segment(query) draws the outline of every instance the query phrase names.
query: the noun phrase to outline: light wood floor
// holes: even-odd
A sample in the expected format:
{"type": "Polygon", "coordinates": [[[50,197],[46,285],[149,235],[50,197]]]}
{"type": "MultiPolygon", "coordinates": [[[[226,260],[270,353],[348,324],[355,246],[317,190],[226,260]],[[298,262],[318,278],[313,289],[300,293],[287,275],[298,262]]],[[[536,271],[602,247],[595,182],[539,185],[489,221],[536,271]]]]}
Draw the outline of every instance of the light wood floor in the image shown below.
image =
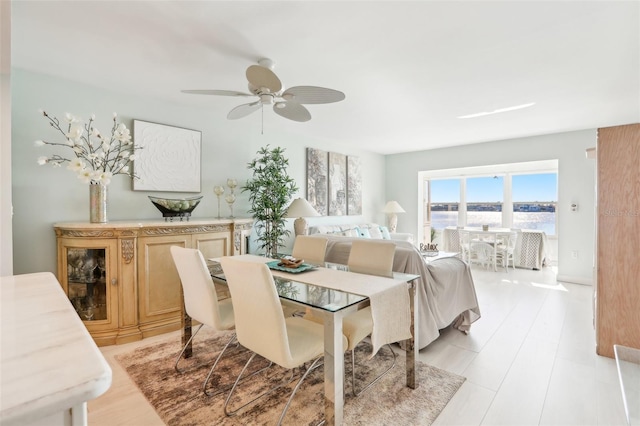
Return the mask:
{"type": "MultiPolygon", "coordinates": [[[[469,336],[455,330],[446,330],[439,339],[420,352],[420,359],[432,365],[465,376],[467,380],[437,419],[435,425],[625,425],[624,409],[614,360],[596,355],[592,315],[592,287],[556,282],[553,268],[545,268],[541,271],[519,270],[506,272],[492,272],[473,266],[473,271],[482,317],[473,325],[469,336]]],[[[115,354],[165,338],[161,336],[130,344],[100,348],[113,369],[113,384],[107,393],[89,403],[89,425],[122,425],[147,426],[164,424],[114,359],[115,354]]]]}

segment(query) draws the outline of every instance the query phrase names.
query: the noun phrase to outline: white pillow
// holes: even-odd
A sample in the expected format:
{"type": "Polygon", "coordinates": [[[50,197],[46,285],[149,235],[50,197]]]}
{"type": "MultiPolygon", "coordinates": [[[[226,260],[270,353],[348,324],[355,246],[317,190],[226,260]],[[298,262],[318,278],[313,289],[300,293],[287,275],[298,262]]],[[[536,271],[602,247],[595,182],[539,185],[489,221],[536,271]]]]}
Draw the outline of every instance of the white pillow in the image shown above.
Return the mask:
{"type": "Polygon", "coordinates": [[[368,230],[370,234],[371,238],[376,239],[383,239],[382,234],[379,226],[375,226],[377,227],[370,227],[368,230]]]}
{"type": "Polygon", "coordinates": [[[356,229],[350,229],[342,232],[342,235],[349,237],[359,237],[359,235],[356,229]]]}
{"type": "Polygon", "coordinates": [[[311,227],[309,228],[310,234],[317,233],[326,234],[330,234],[335,232],[335,227],[331,226],[327,226],[319,225],[321,226],[311,227]]]}

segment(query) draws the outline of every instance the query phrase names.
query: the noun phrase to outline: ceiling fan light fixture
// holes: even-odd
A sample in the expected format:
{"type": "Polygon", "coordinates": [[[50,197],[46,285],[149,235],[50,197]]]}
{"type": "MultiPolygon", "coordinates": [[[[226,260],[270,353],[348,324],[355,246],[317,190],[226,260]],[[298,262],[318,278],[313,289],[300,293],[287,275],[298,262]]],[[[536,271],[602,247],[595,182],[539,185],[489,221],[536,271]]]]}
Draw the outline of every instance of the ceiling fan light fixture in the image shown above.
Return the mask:
{"type": "Polygon", "coordinates": [[[279,109],[287,108],[286,107],[286,106],[285,102],[277,102],[276,104],[275,102],[275,107],[279,109]]]}
{"type": "Polygon", "coordinates": [[[260,100],[262,104],[273,104],[274,102],[274,96],[270,94],[266,93],[264,93],[260,95],[260,100]]]}

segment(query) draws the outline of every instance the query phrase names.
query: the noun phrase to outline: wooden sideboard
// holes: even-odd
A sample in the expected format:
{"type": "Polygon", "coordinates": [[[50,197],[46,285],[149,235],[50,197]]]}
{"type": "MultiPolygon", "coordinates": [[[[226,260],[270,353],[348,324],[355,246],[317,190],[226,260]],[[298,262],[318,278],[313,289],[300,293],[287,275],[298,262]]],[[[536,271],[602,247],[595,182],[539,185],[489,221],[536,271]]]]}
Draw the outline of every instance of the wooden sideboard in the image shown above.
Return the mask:
{"type": "Polygon", "coordinates": [[[148,221],[118,221],[101,224],[93,223],[54,223],[57,238],[58,280],[98,346],[125,343],[179,329],[184,315],[182,293],[179,277],[170,254],[170,247],[174,245],[200,249],[205,258],[242,254],[247,252],[246,240],[251,231],[253,219],[201,219],[182,222],[148,221]]]}

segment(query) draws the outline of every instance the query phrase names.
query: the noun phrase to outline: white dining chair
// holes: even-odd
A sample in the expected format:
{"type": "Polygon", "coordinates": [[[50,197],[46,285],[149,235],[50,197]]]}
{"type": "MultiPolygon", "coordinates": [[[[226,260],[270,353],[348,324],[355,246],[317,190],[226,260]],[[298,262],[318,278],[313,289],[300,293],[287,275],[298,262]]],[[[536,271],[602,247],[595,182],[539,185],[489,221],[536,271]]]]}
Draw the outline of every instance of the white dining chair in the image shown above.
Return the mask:
{"type": "MultiPolygon", "coordinates": [[[[390,242],[363,240],[355,240],[352,245],[348,261],[349,271],[359,273],[388,277],[393,277],[393,262],[395,254],[395,244],[390,242]]],[[[356,387],[355,372],[355,347],[373,332],[373,321],[370,306],[347,316],[343,320],[343,333],[347,339],[347,350],[351,352],[352,376],[352,392],[354,396],[360,395],[378,381],[396,365],[396,353],[390,345],[386,345],[393,355],[393,360],[391,365],[370,382],[357,391],[356,387]]]]}
{"type": "Polygon", "coordinates": [[[471,235],[469,231],[465,230],[459,230],[459,244],[461,253],[461,257],[463,261],[470,263],[471,259],[471,235]]]}
{"type": "Polygon", "coordinates": [[[349,271],[354,272],[380,276],[393,277],[393,262],[395,254],[395,244],[387,241],[379,241],[375,240],[359,239],[352,242],[351,248],[348,260],[349,271]]]}
{"type": "Polygon", "coordinates": [[[288,383],[282,383],[237,408],[230,410],[229,404],[237,387],[249,365],[257,354],[287,369],[293,369],[302,366],[306,363],[311,362],[295,386],[284,407],[277,424],[280,425],[284,419],[291,402],[301,384],[310,372],[320,365],[324,352],[324,328],[320,324],[298,317],[284,317],[272,275],[267,265],[234,259],[230,257],[222,257],[220,261],[231,293],[235,315],[237,339],[241,345],[254,352],[238,376],[228,395],[224,404],[224,411],[227,416],[232,416],[245,407],[250,405],[288,383]]]}
{"type": "MultiPolygon", "coordinates": [[[[185,351],[199,331],[205,325],[210,327],[217,331],[230,330],[234,328],[234,313],[231,299],[224,299],[219,301],[215,289],[210,273],[202,254],[199,250],[175,246],[171,246],[170,251],[179,275],[184,295],[184,304],[186,312],[189,316],[200,324],[183,348],[176,360],[174,367],[177,372],[184,373],[179,367],[179,363],[185,351]]],[[[220,389],[214,393],[207,390],[207,385],[216,367],[222,356],[236,337],[234,333],[218,355],[203,384],[203,391],[210,396],[216,395],[227,389],[220,389]]]]}
{"type": "Polygon", "coordinates": [[[510,232],[509,234],[501,235],[498,239],[498,243],[496,247],[496,261],[508,271],[509,265],[510,263],[515,271],[515,252],[518,236],[518,232],[510,232]]]}
{"type": "MultiPolygon", "coordinates": [[[[292,256],[297,259],[302,259],[306,262],[314,265],[323,266],[325,263],[325,256],[329,238],[318,236],[297,235],[294,241],[294,245],[292,251],[292,256]]],[[[298,306],[294,306],[290,303],[284,300],[281,302],[285,311],[285,316],[289,315],[312,315],[310,308],[306,308],[306,314],[298,306]]]]}
{"type": "Polygon", "coordinates": [[[326,250],[328,242],[328,238],[300,235],[295,238],[292,252],[292,256],[297,259],[302,259],[307,263],[318,265],[324,265],[326,250]]]}
{"type": "Polygon", "coordinates": [[[474,242],[473,240],[470,244],[470,263],[476,263],[482,265],[485,269],[492,265],[493,265],[493,261],[494,249],[493,245],[487,242],[480,241],[474,242]]]}

